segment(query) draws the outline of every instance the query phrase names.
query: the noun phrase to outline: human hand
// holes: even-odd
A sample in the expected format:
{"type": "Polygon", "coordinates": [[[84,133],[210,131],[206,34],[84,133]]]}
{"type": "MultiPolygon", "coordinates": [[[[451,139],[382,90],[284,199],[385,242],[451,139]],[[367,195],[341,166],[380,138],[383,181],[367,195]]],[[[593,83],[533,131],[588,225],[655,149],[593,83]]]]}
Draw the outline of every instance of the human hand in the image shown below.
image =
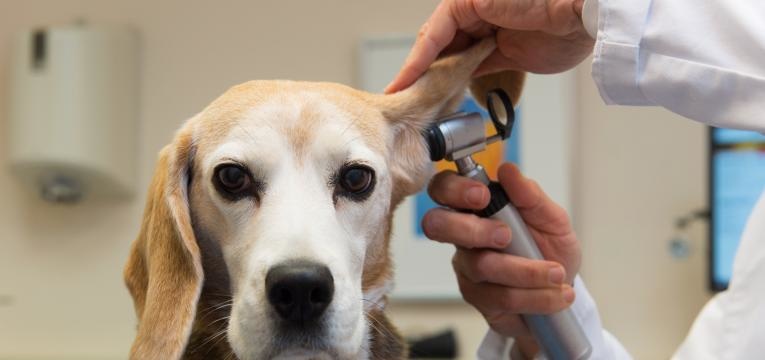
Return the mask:
{"type": "MultiPolygon", "coordinates": [[[[461,292],[465,300],[478,309],[492,328],[499,333],[517,339],[524,352],[536,346],[526,326],[518,314],[547,314],[557,312],[571,305],[574,299],[574,292],[571,286],[580,266],[581,256],[580,246],[565,210],[551,200],[534,181],[524,177],[515,165],[503,164],[498,171],[498,177],[511,202],[515,205],[546,260],[532,260],[496,251],[505,248],[511,240],[510,228],[498,220],[480,218],[472,214],[460,213],[445,209],[433,209],[425,215],[422,225],[426,235],[433,240],[454,244],[457,249],[452,261],[461,292]]],[[[436,175],[429,186],[429,194],[439,204],[453,208],[482,210],[489,202],[489,191],[484,185],[446,170],[436,175]]]]}
{"type": "Polygon", "coordinates": [[[386,93],[397,92],[409,86],[426,71],[431,63],[443,52],[448,53],[458,51],[485,37],[495,36],[498,47],[477,70],[475,76],[505,70],[514,70],[538,73],[555,73],[567,70],[577,65],[591,53],[594,41],[587,33],[580,19],[584,0],[442,0],[429,19],[421,28],[414,46],[398,75],[385,89],[386,93]]]}

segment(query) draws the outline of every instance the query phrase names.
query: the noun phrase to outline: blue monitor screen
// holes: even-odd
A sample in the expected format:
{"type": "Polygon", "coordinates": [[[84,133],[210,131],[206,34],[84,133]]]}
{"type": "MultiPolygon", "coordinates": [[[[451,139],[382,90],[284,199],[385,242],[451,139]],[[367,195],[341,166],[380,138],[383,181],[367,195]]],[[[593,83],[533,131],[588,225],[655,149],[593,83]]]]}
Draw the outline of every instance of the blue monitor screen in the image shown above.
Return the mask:
{"type": "Polygon", "coordinates": [[[750,214],[765,186],[765,135],[754,132],[724,129],[712,129],[710,159],[711,242],[710,247],[710,282],[713,289],[720,290],[727,288],[732,272],[733,262],[743,230],[750,214]]]}

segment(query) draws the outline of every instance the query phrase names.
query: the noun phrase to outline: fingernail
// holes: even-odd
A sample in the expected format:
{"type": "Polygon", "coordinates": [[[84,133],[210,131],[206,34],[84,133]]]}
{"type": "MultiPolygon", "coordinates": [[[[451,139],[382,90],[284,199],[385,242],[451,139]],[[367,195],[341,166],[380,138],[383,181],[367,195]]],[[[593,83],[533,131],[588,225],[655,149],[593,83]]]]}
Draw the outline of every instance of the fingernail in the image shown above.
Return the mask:
{"type": "Polygon", "coordinates": [[[438,216],[434,216],[430,215],[428,219],[427,224],[428,229],[428,233],[432,235],[437,234],[442,225],[442,221],[438,216]]]}
{"type": "Polygon", "coordinates": [[[555,267],[551,269],[550,269],[548,273],[549,280],[552,284],[557,285],[558,285],[562,284],[565,277],[565,273],[563,269],[560,267],[555,267]]]}
{"type": "Polygon", "coordinates": [[[502,226],[494,230],[491,236],[492,242],[498,247],[506,247],[510,240],[510,232],[506,227],[502,226]]]}
{"type": "Polygon", "coordinates": [[[483,192],[481,188],[477,187],[472,187],[474,188],[469,189],[466,194],[466,199],[469,203],[473,205],[478,206],[482,205],[483,201],[483,192]]]}
{"type": "Polygon", "coordinates": [[[571,287],[566,287],[563,291],[563,298],[567,303],[571,303],[574,301],[575,297],[575,293],[573,288],[571,287]]]}

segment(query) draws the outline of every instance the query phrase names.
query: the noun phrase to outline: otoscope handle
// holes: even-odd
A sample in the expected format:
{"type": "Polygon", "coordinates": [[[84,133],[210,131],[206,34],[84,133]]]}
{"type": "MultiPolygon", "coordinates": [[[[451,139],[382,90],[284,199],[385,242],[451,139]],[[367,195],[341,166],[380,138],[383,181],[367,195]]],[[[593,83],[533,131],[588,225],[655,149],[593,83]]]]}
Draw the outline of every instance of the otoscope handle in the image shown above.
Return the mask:
{"type": "MultiPolygon", "coordinates": [[[[551,360],[583,360],[588,358],[593,350],[582,328],[570,309],[565,310],[549,315],[540,315],[526,314],[522,316],[547,358],[551,360]]],[[[512,231],[512,240],[504,252],[510,254],[527,258],[540,260],[544,259],[534,240],[516,208],[512,205],[500,184],[495,181],[488,184],[491,195],[491,200],[489,206],[476,214],[482,217],[490,217],[506,223],[512,231]]],[[[480,181],[488,178],[484,175],[472,174],[468,176],[480,181]]],[[[483,168],[477,168],[482,173],[483,168]]]]}

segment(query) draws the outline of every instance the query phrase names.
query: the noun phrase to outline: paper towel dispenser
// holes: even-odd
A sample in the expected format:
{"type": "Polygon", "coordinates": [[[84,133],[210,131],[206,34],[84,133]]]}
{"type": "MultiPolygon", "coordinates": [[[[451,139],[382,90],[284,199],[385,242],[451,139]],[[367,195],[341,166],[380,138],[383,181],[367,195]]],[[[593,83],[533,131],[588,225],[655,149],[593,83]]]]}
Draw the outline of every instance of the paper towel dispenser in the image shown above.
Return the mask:
{"type": "Polygon", "coordinates": [[[40,193],[47,200],[57,202],[76,202],[85,195],[97,197],[127,196],[133,193],[136,179],[136,165],[138,110],[138,39],[134,31],[127,27],[111,26],[71,25],[30,30],[19,34],[14,40],[12,51],[9,96],[9,158],[11,171],[22,181],[40,193]]]}

